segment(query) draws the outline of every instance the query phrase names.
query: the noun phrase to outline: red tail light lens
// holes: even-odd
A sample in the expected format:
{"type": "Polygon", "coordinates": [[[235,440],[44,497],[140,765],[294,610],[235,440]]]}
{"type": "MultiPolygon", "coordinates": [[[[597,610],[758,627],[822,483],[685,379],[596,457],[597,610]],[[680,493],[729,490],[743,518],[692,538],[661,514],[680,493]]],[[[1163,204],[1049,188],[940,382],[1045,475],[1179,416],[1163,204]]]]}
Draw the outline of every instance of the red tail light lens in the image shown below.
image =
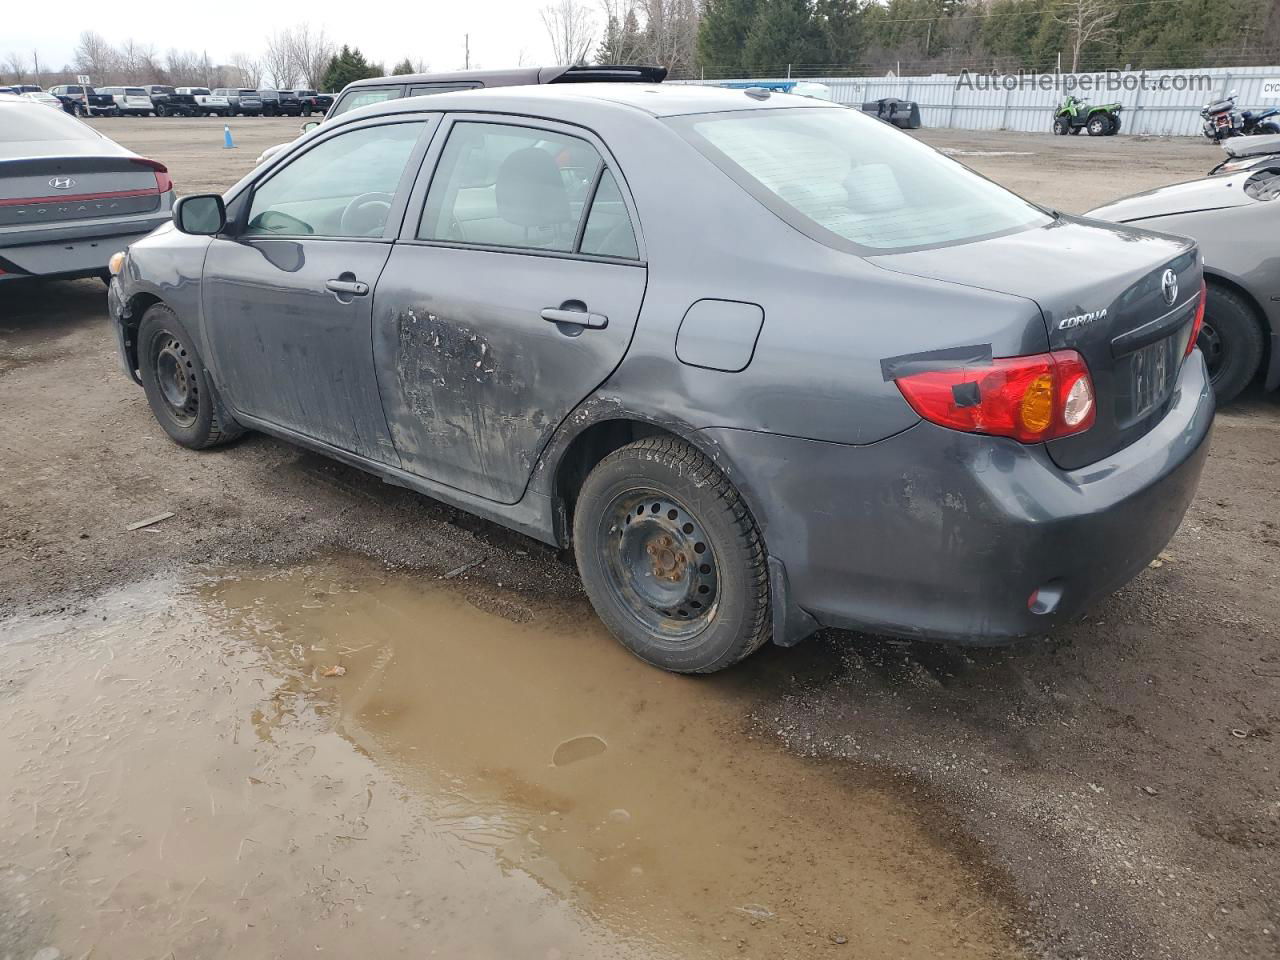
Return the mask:
{"type": "Polygon", "coordinates": [[[1205,314],[1207,295],[1207,284],[1202,280],[1200,296],[1196,312],[1184,356],[1189,356],[1195,348],[1198,337],[1202,327],[1205,314]]]}
{"type": "Polygon", "coordinates": [[[993,360],[991,365],[915,373],[895,380],[908,403],[922,417],[936,424],[963,431],[1010,437],[1024,443],[1041,442],[1085,431],[1094,423],[1097,403],[1085,359],[1073,349],[1037,355],[993,360]]]}
{"type": "Polygon", "coordinates": [[[142,158],[137,158],[131,162],[150,168],[154,173],[158,192],[162,194],[173,190],[173,182],[164,164],[154,160],[142,158]]]}

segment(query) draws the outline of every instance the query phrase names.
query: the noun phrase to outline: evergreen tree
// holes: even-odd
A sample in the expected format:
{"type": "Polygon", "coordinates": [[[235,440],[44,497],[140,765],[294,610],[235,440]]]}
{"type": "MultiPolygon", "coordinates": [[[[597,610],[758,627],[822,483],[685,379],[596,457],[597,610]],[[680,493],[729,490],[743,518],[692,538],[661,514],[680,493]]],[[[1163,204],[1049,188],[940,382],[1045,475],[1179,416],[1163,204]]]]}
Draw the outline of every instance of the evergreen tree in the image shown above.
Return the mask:
{"type": "Polygon", "coordinates": [[[813,13],[808,0],[762,0],[747,35],[745,59],[752,72],[767,74],[781,74],[798,65],[816,63],[821,57],[813,13]]]}
{"type": "Polygon", "coordinates": [[[699,28],[697,45],[700,62],[709,75],[722,77],[740,75],[747,72],[746,48],[748,33],[763,0],[708,0],[699,28]]]}
{"type": "Polygon", "coordinates": [[[396,64],[391,73],[392,76],[410,75],[416,72],[413,64],[408,57],[396,64]]]}
{"type": "Polygon", "coordinates": [[[359,49],[344,45],[338,53],[333,56],[324,74],[323,87],[327,90],[339,91],[348,84],[357,80],[385,75],[382,65],[369,63],[359,49]]]}

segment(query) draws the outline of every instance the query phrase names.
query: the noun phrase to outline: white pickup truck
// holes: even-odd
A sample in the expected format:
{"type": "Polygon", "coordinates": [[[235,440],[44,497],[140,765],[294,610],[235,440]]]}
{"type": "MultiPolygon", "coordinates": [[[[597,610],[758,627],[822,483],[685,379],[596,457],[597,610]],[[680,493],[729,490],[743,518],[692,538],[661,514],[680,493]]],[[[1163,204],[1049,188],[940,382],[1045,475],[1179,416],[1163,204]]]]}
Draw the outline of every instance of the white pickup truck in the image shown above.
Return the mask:
{"type": "Polygon", "coordinates": [[[198,112],[207,116],[218,116],[229,117],[233,113],[228,97],[212,94],[208,88],[200,87],[179,87],[176,92],[180,94],[188,94],[194,96],[197,104],[198,112]]]}

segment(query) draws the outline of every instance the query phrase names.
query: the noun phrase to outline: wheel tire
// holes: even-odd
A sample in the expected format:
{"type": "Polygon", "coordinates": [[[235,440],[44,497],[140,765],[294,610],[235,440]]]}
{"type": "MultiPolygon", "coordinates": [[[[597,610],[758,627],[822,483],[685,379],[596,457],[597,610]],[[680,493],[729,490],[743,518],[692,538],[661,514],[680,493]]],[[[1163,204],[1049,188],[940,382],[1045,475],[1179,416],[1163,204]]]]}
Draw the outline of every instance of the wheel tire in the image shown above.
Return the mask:
{"type": "Polygon", "coordinates": [[[1117,134],[1121,128],[1121,119],[1119,115],[1114,115],[1109,118],[1110,128],[1107,134],[1109,136],[1117,134]]]}
{"type": "Polygon", "coordinates": [[[1102,136],[1106,135],[1111,126],[1109,122],[1105,117],[1099,116],[1090,119],[1087,124],[1087,131],[1090,136],[1102,136]]]}
{"type": "Polygon", "coordinates": [[[587,594],[604,624],[627,649],[646,662],[677,673],[710,673],[732,666],[755,651],[770,638],[769,582],[765,547],[757,526],[736,489],[713,463],[684,440],[665,436],[640,439],[608,455],[590,472],[581,489],[574,513],[574,544],[578,567],[587,594]]]}
{"type": "Polygon", "coordinates": [[[1070,135],[1075,136],[1079,135],[1081,133],[1082,127],[1072,125],[1074,126],[1070,126],[1069,133],[1070,135]]]}
{"type": "Polygon", "coordinates": [[[1211,283],[1208,287],[1204,323],[1197,342],[1204,356],[1218,403],[1225,404],[1231,401],[1249,384],[1256,374],[1262,359],[1264,344],[1263,329],[1253,308],[1233,290],[1211,283]]]}
{"type": "Polygon", "coordinates": [[[1065,118],[1056,118],[1053,123],[1053,131],[1055,135],[1060,135],[1064,136],[1068,134],[1069,124],[1065,118]]]}
{"type": "Polygon", "coordinates": [[[146,311],[141,321],[138,334],[138,355],[140,372],[148,402],[159,424],[176,443],[191,449],[204,449],[234,440],[245,431],[233,420],[221,402],[194,347],[194,339],[171,308],[157,302],[146,311]]]}

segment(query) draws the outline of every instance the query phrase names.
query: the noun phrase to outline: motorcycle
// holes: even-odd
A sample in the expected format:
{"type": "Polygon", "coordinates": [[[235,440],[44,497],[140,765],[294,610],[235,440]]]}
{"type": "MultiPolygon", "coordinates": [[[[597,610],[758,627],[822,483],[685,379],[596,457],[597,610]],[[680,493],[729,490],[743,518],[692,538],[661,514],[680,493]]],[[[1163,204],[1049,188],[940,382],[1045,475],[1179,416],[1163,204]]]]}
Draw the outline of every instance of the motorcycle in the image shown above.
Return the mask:
{"type": "Polygon", "coordinates": [[[1238,112],[1236,108],[1237,92],[1233,90],[1224,98],[1205,105],[1201,110],[1204,136],[1216,143],[1232,137],[1262,135],[1280,133],[1280,108],[1271,108],[1260,112],[1248,111],[1238,112]]]}

